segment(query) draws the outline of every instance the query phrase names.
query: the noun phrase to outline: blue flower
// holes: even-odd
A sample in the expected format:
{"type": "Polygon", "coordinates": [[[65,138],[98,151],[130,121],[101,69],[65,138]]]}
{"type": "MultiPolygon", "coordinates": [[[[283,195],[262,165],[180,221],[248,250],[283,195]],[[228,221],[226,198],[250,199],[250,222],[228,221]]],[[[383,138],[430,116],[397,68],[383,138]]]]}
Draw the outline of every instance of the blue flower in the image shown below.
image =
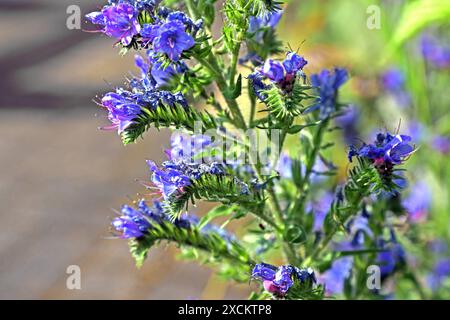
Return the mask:
{"type": "Polygon", "coordinates": [[[91,23],[103,26],[101,30],[102,32],[111,37],[119,39],[124,46],[128,46],[131,42],[134,36],[139,33],[141,28],[139,22],[137,21],[138,11],[134,6],[128,3],[119,3],[104,7],[101,12],[93,12],[85,16],[91,23]]]}
{"type": "Polygon", "coordinates": [[[263,44],[264,31],[268,29],[274,29],[278,24],[281,19],[283,11],[277,11],[271,12],[265,15],[251,16],[249,20],[249,26],[247,32],[252,35],[252,37],[257,43],[263,44]]]}
{"type": "Polygon", "coordinates": [[[272,87],[268,84],[264,83],[264,79],[268,79],[285,93],[290,93],[298,76],[304,78],[303,68],[308,62],[301,56],[294,52],[288,52],[284,61],[281,62],[276,60],[268,59],[264,64],[261,70],[258,70],[248,76],[252,81],[252,86],[256,96],[263,101],[265,100],[265,96],[264,91],[272,87]]]}
{"type": "MultiPolygon", "coordinates": [[[[198,225],[199,219],[193,215],[184,214],[174,220],[169,217],[164,211],[160,201],[154,201],[152,207],[149,207],[144,200],[140,200],[135,207],[133,207],[126,205],[122,206],[120,216],[114,219],[111,223],[114,229],[119,233],[119,237],[127,239],[134,238],[139,238],[143,236],[152,228],[164,222],[170,222],[176,227],[182,229],[189,229],[198,225]]],[[[223,229],[211,224],[208,224],[199,231],[204,235],[217,234],[229,243],[236,241],[235,236],[223,229]]]]}
{"type": "Polygon", "coordinates": [[[309,268],[305,269],[300,269],[291,265],[285,265],[278,267],[264,263],[260,263],[255,265],[252,272],[252,278],[262,281],[265,289],[267,291],[278,296],[284,296],[297,280],[300,283],[304,283],[308,281],[315,284],[316,280],[313,270],[309,268]]]}
{"type": "Polygon", "coordinates": [[[175,166],[173,166],[169,163],[165,163],[161,169],[156,165],[153,161],[147,160],[147,163],[150,169],[153,173],[151,180],[156,187],[158,188],[164,199],[168,199],[178,191],[182,192],[183,188],[190,185],[191,181],[190,177],[186,175],[182,172],[175,166]]]}
{"type": "Polygon", "coordinates": [[[404,75],[402,71],[396,68],[390,68],[382,74],[381,78],[383,86],[385,90],[393,92],[401,90],[403,90],[405,82],[404,75]]]}
{"type": "Polygon", "coordinates": [[[310,212],[314,215],[313,230],[314,232],[318,232],[322,231],[325,218],[330,209],[334,199],[334,195],[330,192],[326,192],[316,201],[307,204],[306,211],[310,212]]]}
{"type": "Polygon", "coordinates": [[[167,14],[166,17],[167,21],[178,21],[184,24],[186,28],[187,31],[195,35],[197,31],[199,31],[203,26],[203,20],[199,19],[199,20],[195,22],[184,13],[180,11],[175,11],[167,14]]]}
{"type": "Polygon", "coordinates": [[[294,52],[289,52],[283,62],[283,64],[286,74],[294,74],[303,69],[303,68],[308,62],[301,56],[294,52]]]}
{"type": "Polygon", "coordinates": [[[198,154],[206,150],[207,147],[212,145],[213,142],[210,136],[200,134],[196,135],[191,135],[179,133],[175,133],[171,138],[171,149],[166,152],[171,160],[180,159],[192,159],[198,154]]]}
{"type": "Polygon", "coordinates": [[[328,70],[323,70],[318,74],[313,74],[311,77],[311,82],[314,87],[316,87],[316,90],[319,97],[314,105],[308,108],[308,112],[318,109],[320,110],[320,118],[324,119],[328,117],[337,110],[337,100],[338,90],[348,79],[348,73],[346,69],[340,68],[335,68],[333,73],[328,70]]]}
{"type": "Polygon", "coordinates": [[[415,148],[410,144],[411,140],[410,136],[386,133],[378,133],[375,142],[372,144],[364,144],[359,149],[351,145],[348,155],[349,161],[351,162],[353,157],[356,156],[368,159],[380,170],[387,171],[391,170],[394,165],[399,165],[410,155],[414,152],[415,148]]]}
{"type": "Polygon", "coordinates": [[[435,264],[431,273],[427,278],[427,282],[429,287],[430,287],[433,292],[437,291],[442,285],[445,280],[449,278],[450,274],[450,258],[443,258],[438,260],[435,264]]]}
{"type": "Polygon", "coordinates": [[[358,123],[360,118],[360,114],[359,109],[352,105],[346,109],[344,114],[340,116],[335,119],[337,125],[342,129],[345,142],[349,144],[354,143],[356,138],[358,135],[358,123]]]}
{"type": "Polygon", "coordinates": [[[165,85],[172,79],[174,75],[179,74],[186,72],[187,68],[186,64],[181,61],[176,62],[178,63],[172,62],[167,66],[163,66],[163,63],[159,59],[158,55],[152,50],[148,50],[147,54],[151,62],[151,70],[150,72],[152,77],[155,81],[157,86],[161,86],[165,85]]]}
{"type": "Polygon", "coordinates": [[[421,48],[422,54],[425,60],[429,62],[434,66],[438,68],[446,68],[450,67],[450,46],[441,44],[438,39],[430,35],[425,34],[421,40],[421,48]]]}
{"type": "Polygon", "coordinates": [[[267,78],[275,82],[281,82],[284,78],[284,70],[283,65],[281,62],[270,59],[265,62],[265,63],[262,70],[262,74],[267,78]]]}
{"type": "Polygon", "coordinates": [[[156,52],[165,54],[173,61],[178,61],[181,57],[182,52],[189,49],[195,45],[195,41],[194,38],[185,32],[186,28],[182,22],[178,20],[174,20],[164,23],[163,25],[156,27],[152,27],[150,34],[153,42],[153,47],[156,52]]]}
{"type": "Polygon", "coordinates": [[[335,244],[333,248],[337,251],[350,251],[361,250],[365,248],[365,243],[366,237],[373,239],[374,235],[370,227],[369,222],[370,217],[364,206],[362,212],[355,217],[349,220],[346,225],[346,229],[349,239],[335,244]]]}
{"type": "Polygon", "coordinates": [[[405,252],[403,248],[397,241],[393,230],[391,230],[391,237],[387,242],[383,239],[378,239],[378,248],[384,250],[377,254],[376,263],[379,265],[381,273],[381,278],[383,279],[391,275],[400,267],[406,263],[406,256],[405,252]]]}
{"type": "Polygon", "coordinates": [[[251,82],[252,88],[257,98],[263,101],[266,99],[266,94],[263,92],[271,87],[267,85],[266,85],[263,80],[264,80],[263,76],[260,72],[256,72],[249,75],[248,78],[251,82]]]}
{"type": "Polygon", "coordinates": [[[405,88],[405,84],[404,73],[400,69],[394,68],[390,68],[381,75],[381,80],[383,88],[392,95],[397,103],[401,106],[407,106],[410,102],[410,97],[408,93],[405,88]]]}
{"type": "Polygon", "coordinates": [[[108,0],[109,4],[114,5],[116,5],[120,3],[129,3],[129,4],[134,6],[136,9],[141,10],[145,9],[150,10],[152,10],[158,6],[162,0],[108,0]]]}
{"type": "Polygon", "coordinates": [[[432,199],[432,194],[429,186],[424,182],[419,182],[413,186],[409,196],[404,199],[402,203],[406,211],[411,222],[416,223],[424,221],[426,218],[431,205],[432,199]]]}
{"type": "Polygon", "coordinates": [[[151,180],[155,187],[156,186],[162,196],[167,200],[182,193],[184,188],[192,184],[192,180],[199,179],[203,174],[223,175],[225,172],[221,164],[214,162],[210,164],[200,163],[195,162],[187,158],[178,158],[163,162],[159,168],[153,161],[147,160],[148,165],[153,174],[151,180]]]}
{"type": "Polygon", "coordinates": [[[338,259],[333,262],[330,269],[319,276],[319,282],[325,284],[325,290],[328,295],[335,295],[342,294],[344,290],[344,284],[346,280],[350,277],[353,265],[353,257],[344,257],[338,259]]]}
{"type": "Polygon", "coordinates": [[[112,92],[108,93],[103,97],[101,102],[102,106],[108,109],[108,119],[111,121],[112,125],[101,128],[106,130],[113,129],[117,129],[119,134],[132,124],[134,119],[139,115],[141,111],[141,107],[136,104],[135,100],[131,98],[127,92],[119,90],[116,93],[112,92]]]}
{"type": "Polygon", "coordinates": [[[112,225],[116,231],[120,233],[120,237],[128,239],[131,238],[139,238],[145,235],[145,234],[154,224],[158,224],[165,220],[169,221],[169,218],[165,215],[159,202],[155,201],[152,208],[148,207],[144,200],[140,200],[138,203],[136,208],[126,205],[122,206],[121,210],[121,214],[122,215],[112,220],[112,225]]]}
{"type": "Polygon", "coordinates": [[[431,144],[432,147],[436,150],[442,154],[446,155],[446,154],[450,153],[450,137],[441,135],[437,135],[433,137],[431,144]]]}
{"type": "Polygon", "coordinates": [[[104,95],[101,101],[101,105],[107,109],[109,113],[107,118],[111,121],[112,125],[101,128],[103,129],[117,129],[119,134],[129,127],[141,112],[142,108],[155,109],[164,104],[172,107],[176,103],[187,108],[187,102],[184,96],[181,92],[173,93],[169,91],[158,90],[156,81],[149,75],[150,63],[138,55],[134,58],[136,63],[141,72],[140,78],[132,78],[129,83],[131,91],[125,90],[121,88],[116,89],[116,92],[110,92],[104,95]]]}

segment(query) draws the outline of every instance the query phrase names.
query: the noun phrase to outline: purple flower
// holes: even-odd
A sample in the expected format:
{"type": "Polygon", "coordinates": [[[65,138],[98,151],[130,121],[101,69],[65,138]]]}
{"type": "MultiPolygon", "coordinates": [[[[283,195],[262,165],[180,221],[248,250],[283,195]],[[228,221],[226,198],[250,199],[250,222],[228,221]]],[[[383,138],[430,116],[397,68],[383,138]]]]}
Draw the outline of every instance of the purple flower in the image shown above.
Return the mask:
{"type": "Polygon", "coordinates": [[[393,135],[389,133],[378,133],[375,142],[372,144],[364,144],[359,149],[351,146],[348,156],[351,163],[353,157],[356,156],[368,159],[378,168],[386,170],[392,169],[392,166],[400,164],[410,155],[414,152],[415,148],[410,144],[411,140],[411,136],[401,135],[393,135]]]}
{"type": "Polygon", "coordinates": [[[365,246],[364,247],[366,237],[373,238],[374,236],[369,224],[369,215],[365,208],[363,208],[362,212],[355,217],[349,220],[346,225],[346,230],[350,239],[351,240],[342,241],[334,245],[334,249],[337,251],[347,251],[362,250],[365,246]]]}
{"type": "Polygon", "coordinates": [[[164,199],[168,199],[178,191],[182,192],[183,188],[190,185],[191,181],[190,177],[186,175],[174,165],[171,165],[171,163],[165,163],[162,168],[158,168],[153,161],[147,160],[147,163],[150,169],[153,173],[151,180],[154,185],[158,188],[164,199]]]}
{"type": "Polygon", "coordinates": [[[406,259],[405,256],[405,252],[402,246],[396,241],[394,232],[391,229],[391,237],[389,241],[386,241],[382,239],[378,239],[378,248],[385,250],[377,254],[376,263],[379,265],[382,279],[383,279],[394,273],[401,265],[405,264],[406,259]]]}
{"type": "Polygon", "coordinates": [[[313,270],[309,268],[305,269],[300,269],[291,265],[285,265],[278,267],[264,263],[256,264],[252,272],[252,278],[262,281],[265,289],[267,291],[278,296],[285,296],[288,291],[296,282],[303,283],[309,281],[314,284],[316,280],[313,270]]]}
{"type": "Polygon", "coordinates": [[[450,46],[440,44],[438,39],[429,35],[424,35],[421,40],[421,51],[424,58],[434,66],[438,68],[446,68],[450,67],[450,46]]]}
{"type": "Polygon", "coordinates": [[[284,70],[283,66],[281,62],[270,59],[265,62],[265,63],[262,70],[262,74],[269,79],[275,82],[279,82],[284,79],[284,70]]]}
{"type": "Polygon", "coordinates": [[[276,273],[278,268],[272,265],[264,263],[258,263],[260,264],[256,264],[252,272],[252,277],[260,280],[264,280],[273,281],[275,278],[276,273]]]}
{"type": "Polygon", "coordinates": [[[319,283],[323,283],[325,286],[325,290],[328,295],[335,295],[342,294],[344,290],[344,284],[346,280],[351,276],[351,272],[353,265],[353,257],[344,257],[336,260],[332,262],[331,268],[322,274],[319,278],[319,283]]]}
{"type": "Polygon", "coordinates": [[[400,106],[404,106],[408,105],[410,101],[410,97],[408,93],[405,88],[405,84],[404,73],[400,69],[394,68],[390,68],[381,75],[381,81],[383,88],[393,96],[396,101],[400,106]]]}
{"type": "Polygon", "coordinates": [[[264,62],[264,61],[257,53],[253,52],[248,52],[246,55],[240,58],[239,59],[239,64],[241,65],[245,65],[249,60],[255,68],[263,64],[264,62]]]}
{"type": "Polygon", "coordinates": [[[385,90],[392,92],[393,92],[405,89],[404,88],[405,81],[403,72],[399,69],[395,68],[390,68],[381,75],[381,78],[382,84],[385,90]]]}
{"type": "Polygon", "coordinates": [[[438,290],[442,285],[445,280],[450,276],[450,258],[443,258],[445,259],[441,259],[436,262],[431,273],[427,278],[427,282],[429,286],[432,290],[434,292],[438,290]]]}
{"type": "Polygon", "coordinates": [[[150,59],[151,63],[151,70],[150,72],[152,77],[155,81],[157,86],[161,86],[165,85],[177,74],[183,73],[188,69],[185,63],[181,61],[177,62],[173,62],[166,66],[161,63],[157,54],[149,49],[147,53],[150,59]]]}
{"type": "Polygon", "coordinates": [[[355,139],[358,135],[358,123],[360,118],[360,114],[359,110],[356,106],[352,105],[346,109],[344,114],[340,116],[335,119],[337,125],[342,129],[345,142],[350,144],[355,142],[355,139]]]}
{"type": "Polygon", "coordinates": [[[155,200],[153,208],[148,207],[144,200],[140,200],[138,203],[136,209],[127,205],[122,206],[121,212],[121,216],[113,219],[112,224],[115,230],[119,232],[121,238],[138,238],[143,236],[154,223],[159,223],[164,220],[168,220],[168,217],[164,213],[159,203],[155,200]]]}
{"type": "Polygon", "coordinates": [[[278,24],[283,14],[283,11],[275,11],[269,13],[265,15],[251,16],[249,21],[249,25],[248,32],[250,33],[254,33],[264,28],[275,28],[278,24]]]}
{"type": "Polygon", "coordinates": [[[443,154],[446,155],[449,153],[450,153],[450,137],[447,136],[437,135],[432,139],[432,143],[431,144],[434,149],[443,154]]]}
{"type": "Polygon", "coordinates": [[[432,197],[431,191],[428,185],[424,182],[420,182],[414,185],[408,197],[403,200],[403,205],[407,212],[410,220],[414,223],[417,223],[425,220],[431,205],[432,197]]]}
{"type": "Polygon", "coordinates": [[[163,162],[159,168],[153,161],[147,160],[148,165],[153,174],[151,180],[154,186],[159,190],[158,193],[162,195],[165,200],[167,200],[184,192],[184,188],[192,184],[192,180],[199,179],[203,174],[224,175],[224,170],[221,164],[214,162],[210,164],[200,163],[195,162],[188,158],[178,158],[163,162]]]}
{"type": "MultiPolygon", "coordinates": [[[[149,229],[164,222],[169,222],[178,228],[185,229],[189,229],[198,225],[199,219],[193,215],[184,214],[180,217],[174,220],[165,213],[161,204],[158,200],[153,202],[153,207],[149,207],[144,200],[140,200],[135,207],[133,207],[126,205],[122,206],[120,216],[114,219],[111,223],[114,229],[118,232],[120,237],[125,239],[134,238],[139,238],[145,235],[149,229]]],[[[236,240],[235,236],[223,229],[211,224],[207,224],[199,231],[205,235],[214,234],[218,235],[230,243],[236,240]]]]}
{"type": "Polygon", "coordinates": [[[102,32],[109,36],[120,40],[124,46],[128,46],[132,42],[133,36],[139,33],[141,28],[139,23],[137,20],[138,12],[132,4],[124,3],[121,3],[109,6],[105,6],[101,12],[93,12],[85,16],[87,19],[94,24],[103,26],[102,32]]]}
{"type": "Polygon", "coordinates": [[[294,283],[293,279],[295,272],[295,270],[293,266],[287,265],[285,266],[280,266],[278,269],[272,282],[278,289],[279,293],[284,294],[285,294],[294,283]]]}
{"type": "Polygon", "coordinates": [[[116,5],[120,3],[128,3],[134,6],[136,9],[141,10],[147,9],[148,10],[152,10],[158,6],[160,4],[161,0],[110,0],[108,1],[112,6],[112,4],[116,5]]]}
{"type": "Polygon", "coordinates": [[[294,74],[303,69],[303,68],[308,62],[301,56],[294,52],[289,52],[283,62],[283,64],[286,74],[294,74]]]}
{"type": "Polygon", "coordinates": [[[181,57],[182,52],[189,49],[195,45],[195,41],[192,36],[191,36],[185,32],[186,28],[184,24],[178,20],[174,20],[165,23],[152,31],[153,41],[153,46],[155,51],[159,53],[163,53],[167,55],[172,61],[178,61],[181,57]]]}
{"type": "Polygon", "coordinates": [[[141,111],[141,107],[135,103],[135,101],[128,95],[126,91],[118,90],[117,94],[112,92],[108,93],[103,97],[101,102],[102,106],[109,110],[108,117],[112,124],[111,126],[103,127],[102,129],[110,130],[111,129],[117,129],[119,134],[132,124],[134,119],[139,115],[141,111]]]}
{"type": "Polygon", "coordinates": [[[256,97],[262,101],[266,100],[266,94],[263,92],[271,87],[264,83],[264,79],[262,74],[258,72],[254,72],[248,76],[248,78],[251,82],[252,88],[254,93],[256,97]]]}
{"type": "Polygon", "coordinates": [[[212,142],[212,138],[209,136],[200,134],[196,135],[191,135],[179,133],[174,133],[171,138],[171,149],[167,151],[171,160],[180,159],[191,159],[194,161],[197,159],[193,159],[196,155],[204,151],[206,147],[211,146],[212,142]]]}
{"type": "Polygon", "coordinates": [[[289,179],[293,178],[292,177],[292,160],[290,157],[287,153],[282,153],[278,161],[277,166],[277,170],[282,178],[289,179]]]}
{"type": "Polygon", "coordinates": [[[252,37],[257,43],[263,44],[264,31],[268,29],[274,29],[278,24],[281,19],[283,11],[277,11],[271,12],[265,15],[255,16],[251,16],[249,22],[249,26],[247,32],[252,35],[252,37]]]}
{"type": "Polygon", "coordinates": [[[329,211],[334,198],[333,194],[329,192],[325,192],[318,200],[308,204],[306,210],[310,212],[314,215],[313,230],[314,232],[318,232],[322,231],[324,221],[326,216],[329,211]]]}
{"type": "Polygon", "coordinates": [[[320,110],[320,118],[323,119],[328,117],[337,110],[337,98],[338,90],[348,79],[348,73],[346,69],[340,68],[335,68],[333,73],[328,70],[324,70],[317,74],[313,74],[311,77],[311,84],[315,87],[319,97],[316,101],[316,103],[307,110],[309,112],[318,109],[320,110]]]}
{"type": "Polygon", "coordinates": [[[293,52],[288,52],[284,61],[282,62],[270,59],[265,62],[263,68],[252,73],[249,77],[252,81],[253,90],[258,98],[263,101],[265,100],[265,95],[263,91],[269,89],[270,85],[264,83],[264,78],[268,79],[286,93],[291,93],[298,75],[304,78],[303,67],[308,63],[303,57],[293,52]]]}

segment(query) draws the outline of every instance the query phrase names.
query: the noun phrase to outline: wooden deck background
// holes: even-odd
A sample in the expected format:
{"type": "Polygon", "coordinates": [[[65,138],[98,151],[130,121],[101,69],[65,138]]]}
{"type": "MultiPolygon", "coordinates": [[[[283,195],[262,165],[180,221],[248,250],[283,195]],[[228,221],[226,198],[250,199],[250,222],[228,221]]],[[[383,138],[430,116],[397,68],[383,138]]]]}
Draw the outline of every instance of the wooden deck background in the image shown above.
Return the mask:
{"type": "Polygon", "coordinates": [[[179,262],[173,257],[177,250],[170,246],[153,250],[141,271],[135,268],[125,241],[107,239],[109,222],[115,208],[144,189],[133,179],[149,177],[144,159],[162,160],[162,149],[168,145],[168,132],[150,132],[142,143],[124,148],[114,132],[99,132],[96,127],[106,124],[105,114],[90,101],[98,93],[106,92],[112,86],[108,84],[120,85],[133,64],[131,56],[120,58],[112,47],[113,41],[99,35],[67,30],[65,25],[67,5],[79,4],[84,14],[89,12],[104,1],[46,0],[0,0],[0,154],[0,299],[41,299],[200,299],[245,298],[248,293],[248,286],[229,286],[213,276],[209,270],[191,263],[179,262]],[[66,268],[70,265],[81,266],[82,290],[68,290],[66,286],[66,268]]]}

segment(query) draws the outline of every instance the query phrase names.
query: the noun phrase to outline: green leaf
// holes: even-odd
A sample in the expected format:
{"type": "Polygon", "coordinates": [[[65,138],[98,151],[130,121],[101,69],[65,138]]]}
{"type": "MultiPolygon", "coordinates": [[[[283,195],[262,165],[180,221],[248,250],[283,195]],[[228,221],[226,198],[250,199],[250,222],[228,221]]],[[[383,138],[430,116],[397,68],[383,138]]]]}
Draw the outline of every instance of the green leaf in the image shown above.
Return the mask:
{"type": "Polygon", "coordinates": [[[125,145],[134,142],[145,132],[152,126],[156,128],[165,127],[171,127],[184,129],[190,132],[194,132],[196,122],[201,122],[203,130],[214,129],[218,127],[217,119],[206,111],[201,112],[196,110],[191,107],[186,108],[178,104],[174,104],[173,106],[163,105],[153,109],[142,108],[141,114],[133,120],[133,124],[126,128],[121,135],[122,140],[125,145]]]}
{"type": "Polygon", "coordinates": [[[221,205],[216,207],[210,211],[204,216],[203,216],[198,224],[198,227],[200,230],[205,226],[211,221],[216,218],[221,216],[225,216],[231,214],[235,210],[234,206],[225,205],[221,205]]]}
{"type": "Polygon", "coordinates": [[[239,264],[249,269],[253,262],[246,250],[239,242],[226,240],[222,236],[215,232],[210,231],[206,232],[201,232],[197,227],[192,225],[188,228],[182,228],[175,226],[171,221],[163,221],[158,224],[152,224],[152,227],[148,229],[146,234],[142,237],[129,240],[130,251],[138,267],[142,266],[144,261],[147,256],[149,250],[156,244],[162,241],[174,242],[182,246],[186,246],[201,250],[210,254],[211,259],[217,258],[226,259],[239,264]]]}
{"type": "Polygon", "coordinates": [[[300,125],[296,125],[292,126],[288,129],[288,133],[291,134],[295,134],[306,128],[310,127],[315,126],[321,123],[321,121],[318,121],[314,122],[300,125]]]}
{"type": "Polygon", "coordinates": [[[224,96],[228,99],[234,99],[238,98],[241,94],[242,88],[242,75],[240,74],[237,80],[235,86],[230,90],[232,91],[224,92],[224,96]]]}
{"type": "Polygon", "coordinates": [[[420,0],[418,1],[411,1],[405,4],[402,14],[397,27],[394,33],[389,46],[391,50],[395,50],[408,40],[425,28],[431,24],[437,22],[441,21],[445,22],[450,20],[450,1],[446,0],[420,0]]]}
{"type": "Polygon", "coordinates": [[[195,203],[195,199],[215,202],[221,202],[226,205],[230,205],[237,204],[249,211],[256,212],[260,212],[265,201],[259,192],[249,190],[245,192],[248,187],[242,182],[230,175],[221,175],[203,174],[200,178],[193,180],[189,186],[184,187],[182,192],[176,193],[169,199],[164,200],[163,205],[172,217],[178,217],[188,206],[190,202],[195,203]]]}
{"type": "Polygon", "coordinates": [[[289,225],[285,230],[283,236],[284,240],[290,243],[296,244],[305,242],[307,238],[307,236],[305,230],[299,225],[289,225]]]}
{"type": "Polygon", "coordinates": [[[145,260],[147,256],[149,250],[154,244],[154,240],[150,238],[145,238],[141,239],[133,239],[129,240],[129,244],[130,252],[135,261],[137,268],[140,268],[145,260]]]}

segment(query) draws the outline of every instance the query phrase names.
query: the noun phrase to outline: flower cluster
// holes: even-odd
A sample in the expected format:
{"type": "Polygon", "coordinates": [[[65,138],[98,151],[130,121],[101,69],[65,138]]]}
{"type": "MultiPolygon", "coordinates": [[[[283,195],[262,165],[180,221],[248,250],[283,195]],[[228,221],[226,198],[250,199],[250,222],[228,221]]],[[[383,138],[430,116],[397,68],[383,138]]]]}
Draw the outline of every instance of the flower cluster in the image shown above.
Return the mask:
{"type": "Polygon", "coordinates": [[[125,46],[130,45],[133,39],[133,37],[139,33],[141,29],[138,19],[139,11],[131,3],[124,2],[113,3],[104,7],[101,11],[89,13],[86,17],[91,23],[101,26],[100,31],[110,37],[118,39],[125,46]]]}
{"type": "Polygon", "coordinates": [[[140,78],[134,78],[129,81],[130,90],[119,88],[114,92],[105,93],[101,101],[101,105],[108,110],[108,115],[111,125],[103,127],[103,129],[117,129],[119,134],[132,124],[134,119],[142,112],[142,108],[155,109],[161,105],[173,106],[175,103],[187,108],[187,102],[184,96],[181,92],[171,93],[173,92],[158,89],[156,81],[149,73],[150,65],[145,62],[140,56],[136,56],[136,64],[141,70],[142,74],[140,78]]]}
{"type": "MultiPolygon", "coordinates": [[[[131,238],[139,238],[145,235],[146,232],[155,224],[159,224],[164,221],[172,221],[165,213],[161,205],[158,201],[154,201],[153,207],[149,207],[144,200],[140,200],[138,203],[136,208],[126,205],[122,206],[121,215],[112,221],[112,225],[115,230],[120,233],[120,237],[128,239],[131,238]]],[[[181,228],[189,228],[191,224],[189,219],[185,216],[183,216],[173,221],[174,225],[181,228]]]]}
{"type": "Polygon", "coordinates": [[[263,101],[265,100],[264,90],[268,89],[270,85],[265,83],[263,79],[267,79],[279,88],[285,93],[290,93],[298,76],[304,77],[303,68],[308,62],[301,56],[294,52],[288,52],[284,61],[280,62],[280,61],[270,59],[265,62],[262,68],[249,75],[249,77],[252,81],[253,89],[256,95],[263,101]]]}
{"type": "Polygon", "coordinates": [[[333,72],[331,72],[328,70],[322,70],[320,73],[311,75],[311,83],[316,89],[318,97],[314,105],[308,108],[308,112],[318,109],[320,110],[320,118],[324,119],[328,117],[337,110],[337,100],[338,90],[348,79],[348,73],[346,69],[340,68],[335,68],[333,72]]]}
{"type": "Polygon", "coordinates": [[[129,46],[134,41],[146,49],[150,47],[158,54],[167,56],[170,60],[176,62],[180,60],[183,52],[192,48],[195,44],[194,38],[203,25],[202,19],[195,22],[181,11],[173,11],[164,7],[158,7],[160,1],[155,0],[147,1],[122,1],[110,1],[109,5],[104,6],[101,11],[91,13],[85,16],[91,23],[101,26],[99,31],[111,37],[117,38],[124,46],[129,46]],[[140,14],[145,12],[145,20],[140,20],[140,14]]]}
{"type": "MultiPolygon", "coordinates": [[[[338,127],[344,129],[345,139],[352,143],[360,128],[355,124],[362,113],[339,102],[339,91],[350,77],[346,69],[323,70],[307,79],[304,68],[309,62],[296,52],[288,51],[283,59],[275,60],[283,48],[274,31],[283,14],[278,2],[260,0],[251,2],[227,1],[223,4],[224,24],[220,38],[211,29],[216,8],[214,2],[187,3],[188,13],[177,11],[175,1],[169,4],[173,9],[160,6],[160,0],[111,0],[99,11],[86,16],[103,33],[118,40],[124,54],[134,50],[145,53],[134,57],[140,75],[129,78],[126,86],[102,95],[101,104],[108,112],[109,125],[103,129],[117,129],[125,145],[133,142],[152,127],[184,130],[172,136],[170,149],[166,150],[167,159],[161,163],[147,160],[151,179],[142,183],[156,200],[150,207],[143,199],[134,205],[124,205],[111,224],[118,237],[129,239],[130,251],[138,266],[142,264],[152,246],[163,240],[176,243],[183,248],[183,257],[198,257],[196,250],[202,250],[202,263],[215,263],[224,277],[243,282],[256,278],[261,284],[252,299],[322,299],[325,295],[339,295],[345,291],[360,297],[379,293],[366,290],[359,278],[366,265],[380,265],[383,284],[394,275],[407,275],[406,253],[402,245],[409,228],[393,230],[400,223],[422,221],[429,210],[431,198],[427,185],[417,184],[406,199],[400,196],[400,180],[405,181],[398,168],[415,150],[411,136],[418,136],[412,132],[407,135],[379,133],[372,144],[351,145],[348,156],[350,162],[356,157],[356,164],[351,166],[347,180],[341,184],[337,168],[330,158],[334,141],[326,141],[338,127]],[[244,217],[253,226],[244,235],[246,247],[239,243],[235,236],[209,222],[220,217],[227,223],[244,217]],[[200,201],[218,204],[201,218],[186,213],[188,207],[200,201]],[[268,255],[279,249],[283,251],[286,261],[276,265],[255,262],[255,257],[268,255]],[[190,108],[184,94],[213,107],[213,111],[190,108]],[[249,89],[250,110],[247,115],[240,107],[243,89],[249,89]],[[238,68],[238,62],[251,69],[247,88],[238,68]],[[202,14],[205,22],[196,19],[202,14]],[[318,279],[313,268],[320,271],[318,279]],[[247,56],[239,55],[247,49],[247,56]],[[409,219],[401,215],[407,212],[409,219]]],[[[381,80],[386,92],[393,94],[406,91],[404,76],[395,70],[384,74],[381,80]]],[[[434,260],[436,270],[430,277],[437,287],[448,272],[448,263],[434,260]]],[[[445,151],[446,141],[440,139],[439,150],[445,151]]],[[[269,261],[260,257],[257,261],[269,261]]]]}
{"type": "Polygon", "coordinates": [[[399,165],[409,156],[414,152],[415,148],[410,144],[411,140],[411,136],[401,135],[397,134],[393,135],[388,132],[386,133],[381,133],[377,134],[375,142],[372,144],[363,144],[359,149],[354,146],[351,146],[348,154],[349,161],[352,162],[352,158],[355,156],[367,159],[374,165],[381,174],[389,176],[392,172],[394,165],[399,165]]]}
{"type": "Polygon", "coordinates": [[[260,263],[255,265],[252,272],[252,277],[263,282],[265,290],[277,296],[282,296],[286,295],[289,289],[296,283],[302,284],[307,282],[312,283],[316,283],[316,278],[314,272],[311,268],[301,269],[291,265],[285,265],[278,267],[264,263],[260,263]]]}
{"type": "Polygon", "coordinates": [[[151,182],[157,187],[158,191],[165,199],[169,199],[173,196],[183,192],[183,188],[192,184],[192,180],[199,179],[203,174],[224,175],[224,170],[222,165],[218,163],[207,164],[194,162],[183,159],[176,159],[163,162],[160,168],[153,161],[147,160],[148,165],[153,174],[152,175],[151,182]]]}
{"type": "MultiPolygon", "coordinates": [[[[144,200],[139,200],[135,208],[124,204],[121,209],[120,216],[114,219],[111,223],[115,231],[119,233],[119,237],[125,239],[138,238],[142,237],[153,227],[164,222],[173,224],[176,228],[185,229],[189,229],[197,226],[200,221],[197,216],[190,214],[185,214],[175,219],[170,218],[165,212],[160,201],[154,201],[152,207],[149,207],[144,200]]],[[[224,229],[212,224],[205,224],[200,231],[202,234],[206,235],[214,233],[218,235],[228,243],[236,241],[236,237],[224,229]]]]}
{"type": "Polygon", "coordinates": [[[183,18],[187,18],[182,12],[175,12],[167,15],[167,21],[159,24],[145,24],[141,32],[141,35],[146,45],[151,43],[154,51],[158,53],[167,55],[171,61],[176,61],[180,60],[182,53],[195,45],[195,41],[193,37],[186,32],[186,26],[183,18]]]}

